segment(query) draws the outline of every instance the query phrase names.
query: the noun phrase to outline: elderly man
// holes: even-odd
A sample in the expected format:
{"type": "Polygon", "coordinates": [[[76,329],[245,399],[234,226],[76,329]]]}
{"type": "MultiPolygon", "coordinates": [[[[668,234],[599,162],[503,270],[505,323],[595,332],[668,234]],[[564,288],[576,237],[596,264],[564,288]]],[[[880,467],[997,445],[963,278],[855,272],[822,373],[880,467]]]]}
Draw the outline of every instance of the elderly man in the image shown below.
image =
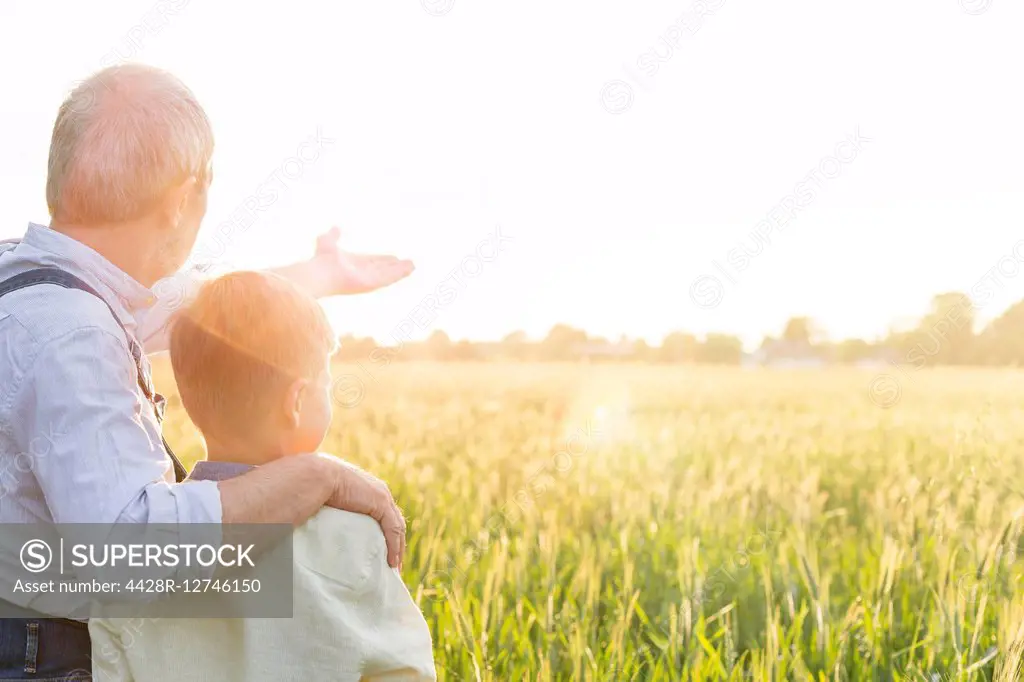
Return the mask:
{"type": "MultiPolygon", "coordinates": [[[[22,240],[0,246],[0,487],[0,523],[302,523],[325,505],[372,516],[384,529],[390,565],[399,566],[405,542],[405,523],[384,483],[330,456],[314,454],[278,460],[233,480],[179,483],[185,473],[161,437],[162,399],[152,391],[145,354],[165,350],[167,323],[175,305],[160,304],[153,285],[175,274],[186,263],[207,207],[213,138],[209,120],[189,89],[170,74],[149,67],[126,64],[104,70],[78,86],[60,107],[53,131],[46,189],[51,226],[30,225],[22,240]]],[[[0,621],[0,680],[87,680],[90,649],[86,624],[41,618],[26,609],[25,618],[0,621]]],[[[321,240],[312,260],[278,270],[316,295],[355,293],[385,286],[411,273],[412,263],[389,257],[357,256],[338,251],[334,232],[321,240]]],[[[1,565],[18,566],[18,556],[0,556],[1,565]]]]}

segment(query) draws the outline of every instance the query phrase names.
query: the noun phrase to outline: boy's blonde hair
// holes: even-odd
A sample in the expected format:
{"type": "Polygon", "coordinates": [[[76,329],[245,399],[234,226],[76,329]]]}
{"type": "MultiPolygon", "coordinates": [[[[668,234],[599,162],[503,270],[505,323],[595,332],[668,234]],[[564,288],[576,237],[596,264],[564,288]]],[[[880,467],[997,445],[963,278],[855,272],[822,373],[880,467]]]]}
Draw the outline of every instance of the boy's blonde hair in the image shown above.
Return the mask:
{"type": "Polygon", "coordinates": [[[288,280],[272,274],[246,271],[230,273],[204,284],[194,301],[177,318],[170,334],[170,357],[182,402],[194,424],[208,438],[236,440],[249,433],[278,408],[289,385],[297,379],[317,380],[325,371],[326,361],[336,348],[336,337],[320,305],[288,280]]]}

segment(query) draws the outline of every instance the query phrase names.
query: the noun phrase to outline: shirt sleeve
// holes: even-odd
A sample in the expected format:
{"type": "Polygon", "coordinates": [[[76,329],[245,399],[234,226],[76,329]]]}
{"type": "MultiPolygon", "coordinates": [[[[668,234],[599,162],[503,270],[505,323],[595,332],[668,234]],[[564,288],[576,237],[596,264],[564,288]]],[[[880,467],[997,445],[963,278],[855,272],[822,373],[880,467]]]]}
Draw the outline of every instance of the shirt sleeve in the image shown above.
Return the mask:
{"type": "Polygon", "coordinates": [[[396,569],[388,567],[385,552],[375,564],[369,587],[373,594],[371,600],[379,604],[374,623],[368,624],[376,630],[363,630],[369,633],[363,648],[366,655],[364,678],[368,682],[436,682],[431,640],[428,626],[421,612],[413,600],[396,569]]]}
{"type": "Polygon", "coordinates": [[[151,409],[138,393],[135,367],[125,342],[102,328],[88,327],[71,331],[42,345],[17,396],[19,415],[23,415],[21,439],[33,454],[29,462],[55,523],[220,523],[222,519],[221,498],[215,481],[174,484],[167,479],[170,463],[154,424],[144,424],[143,410],[151,409]]]}
{"type": "Polygon", "coordinates": [[[159,281],[152,287],[157,302],[140,317],[137,337],[148,355],[166,351],[169,345],[169,333],[174,317],[194,299],[200,287],[206,279],[204,273],[195,269],[188,269],[159,281]]]}
{"type": "Polygon", "coordinates": [[[363,680],[370,682],[434,682],[436,678],[429,627],[397,571],[388,565],[385,541],[379,526],[370,518],[326,508],[309,522],[302,532],[311,533],[295,543],[296,561],[300,567],[309,567],[321,580],[321,600],[311,608],[328,610],[334,619],[333,630],[352,640],[346,651],[360,653],[363,680]]]}

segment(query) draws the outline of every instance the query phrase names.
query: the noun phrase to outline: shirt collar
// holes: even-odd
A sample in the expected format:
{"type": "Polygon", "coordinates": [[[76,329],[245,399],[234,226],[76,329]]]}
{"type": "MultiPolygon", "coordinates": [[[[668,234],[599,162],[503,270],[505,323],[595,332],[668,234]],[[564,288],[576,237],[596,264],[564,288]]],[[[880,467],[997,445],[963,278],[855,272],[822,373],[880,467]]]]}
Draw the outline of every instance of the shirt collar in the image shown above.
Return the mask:
{"type": "Polygon", "coordinates": [[[118,300],[130,315],[134,316],[137,312],[152,306],[156,299],[152,291],[128,275],[100,254],[79,241],[39,224],[30,223],[22,243],[45,253],[53,264],[73,274],[80,276],[91,284],[99,284],[98,290],[105,294],[110,294],[118,300]]]}
{"type": "Polygon", "coordinates": [[[204,460],[197,462],[189,477],[190,480],[199,480],[222,481],[240,476],[255,468],[256,466],[242,463],[204,460]]]}

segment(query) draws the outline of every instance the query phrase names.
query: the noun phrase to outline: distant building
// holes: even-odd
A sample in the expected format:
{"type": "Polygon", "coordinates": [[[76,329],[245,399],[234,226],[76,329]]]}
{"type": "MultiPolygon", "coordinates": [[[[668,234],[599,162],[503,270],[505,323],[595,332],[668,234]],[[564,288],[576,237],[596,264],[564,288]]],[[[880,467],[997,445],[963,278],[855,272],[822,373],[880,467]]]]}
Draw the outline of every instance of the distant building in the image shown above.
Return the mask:
{"type": "Polygon", "coordinates": [[[589,341],[586,343],[576,345],[573,349],[574,356],[584,360],[622,359],[632,357],[635,352],[635,347],[633,343],[624,340],[616,343],[612,343],[604,341],[589,341]]]}
{"type": "Polygon", "coordinates": [[[817,350],[809,343],[780,340],[774,340],[765,344],[758,350],[745,359],[745,365],[768,366],[782,368],[812,368],[825,366],[826,361],[817,350]]]}
{"type": "Polygon", "coordinates": [[[905,357],[894,349],[875,349],[870,357],[860,359],[854,363],[855,367],[862,369],[882,370],[888,368],[896,367],[905,361],[905,357]]]}
{"type": "Polygon", "coordinates": [[[769,340],[756,352],[743,355],[743,365],[749,367],[767,366],[781,368],[817,368],[833,363],[844,364],[862,369],[878,370],[899,365],[903,358],[896,351],[886,348],[866,348],[864,357],[845,362],[825,348],[817,348],[810,344],[780,340],[769,340]]]}

